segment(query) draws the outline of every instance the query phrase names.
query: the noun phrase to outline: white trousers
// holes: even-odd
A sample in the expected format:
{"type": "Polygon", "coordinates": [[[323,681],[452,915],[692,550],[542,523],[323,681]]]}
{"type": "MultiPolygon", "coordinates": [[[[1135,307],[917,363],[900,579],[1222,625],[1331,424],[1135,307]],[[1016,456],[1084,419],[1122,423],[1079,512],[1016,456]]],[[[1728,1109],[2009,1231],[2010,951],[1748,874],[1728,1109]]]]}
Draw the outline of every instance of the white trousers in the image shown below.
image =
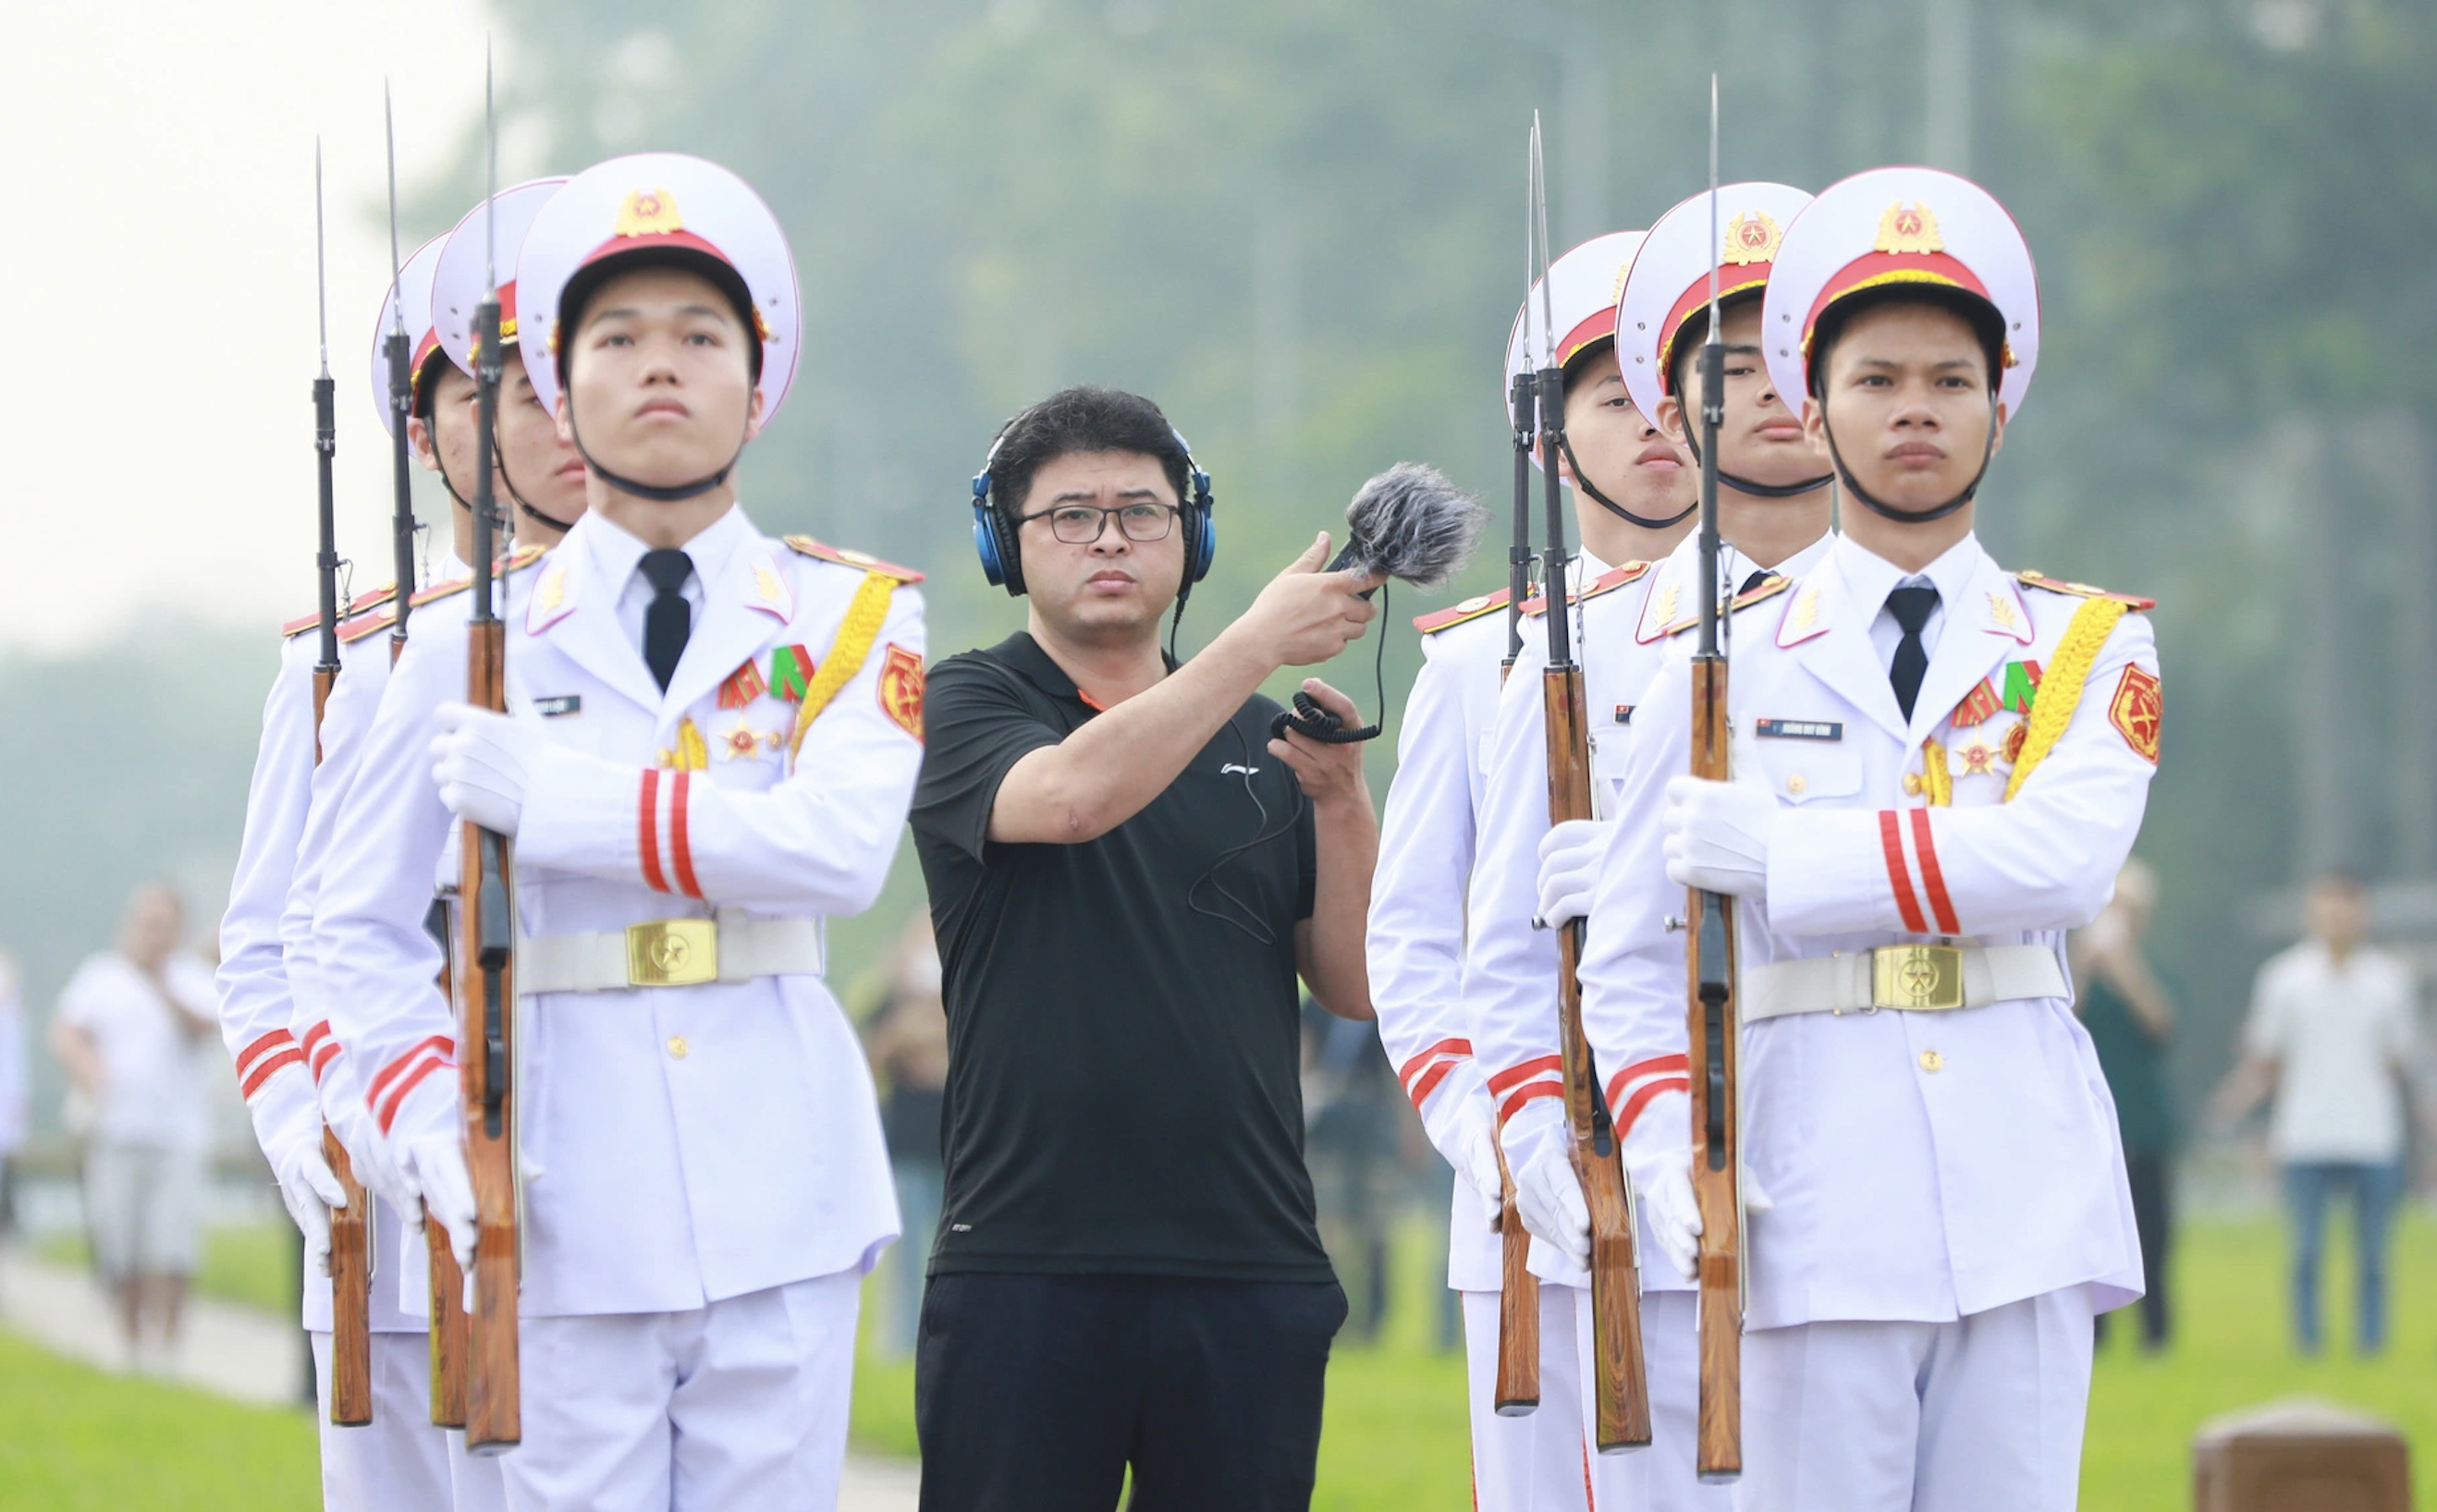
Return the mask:
{"type": "Polygon", "coordinates": [[[1653,1444],[1645,1451],[1603,1455],[1592,1451],[1596,1432],[1593,1401],[1582,1383],[1589,1379],[1592,1341],[1588,1291],[1543,1280],[1540,1287],[1542,1342],[1541,1407],[1525,1417],[1499,1418],[1493,1405],[1498,1330],[1498,1293],[1464,1293],[1477,1507],[1486,1512],[1727,1512],[1732,1493],[1727,1486],[1699,1485],[1693,1469],[1697,1380],[1694,1295],[1684,1292],[1646,1292],[1641,1299],[1646,1373],[1652,1400],[1653,1444]]]}
{"type": "Polygon", "coordinates": [[[849,1271],[773,1288],[679,1312],[526,1318],[521,1322],[522,1441],[500,1460],[511,1512],[798,1512],[834,1506],[845,1453],[860,1276],[849,1271]]]}
{"type": "Polygon", "coordinates": [[[319,1401],[318,1424],[324,1512],[430,1512],[444,1506],[458,1512],[504,1512],[499,1461],[465,1456],[462,1432],[441,1430],[430,1423],[429,1337],[424,1333],[377,1332],[370,1336],[374,1421],[359,1427],[334,1427],[328,1417],[332,1335],[324,1330],[310,1333],[319,1401]]]}
{"type": "Polygon", "coordinates": [[[1945,1323],[1826,1322],[1746,1332],[1743,1352],[1744,1471],[1734,1501],[1738,1512],[1776,1512],[1832,1507],[1843,1512],[2070,1512],[2076,1504],[2093,1356],[2093,1307],[2088,1289],[2075,1286],[1945,1323]]]}
{"type": "Polygon", "coordinates": [[[1540,1288],[1540,1406],[1528,1416],[1502,1417],[1495,1413],[1494,1399],[1499,1331],[1499,1293],[1461,1292],[1465,1332],[1475,1512],[1587,1512],[1587,1488],[1574,1332],[1574,1311],[1570,1289],[1543,1282],[1540,1288]]]}

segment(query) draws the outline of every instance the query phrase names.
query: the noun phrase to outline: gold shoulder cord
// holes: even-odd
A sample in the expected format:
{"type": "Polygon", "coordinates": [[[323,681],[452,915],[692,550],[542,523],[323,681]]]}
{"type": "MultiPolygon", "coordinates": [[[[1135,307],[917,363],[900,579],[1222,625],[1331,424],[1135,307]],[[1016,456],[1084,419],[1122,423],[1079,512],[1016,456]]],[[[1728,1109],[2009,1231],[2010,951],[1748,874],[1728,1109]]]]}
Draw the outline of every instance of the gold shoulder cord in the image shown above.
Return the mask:
{"type": "Polygon", "coordinates": [[[2074,717],[2097,653],[2130,606],[2115,599],[2090,599],[2078,607],[2043,675],[2030,713],[2024,746],[2012,769],[2003,800],[2013,799],[2033,771],[2051,751],[2074,717]]]}
{"type": "Polygon", "coordinates": [[[790,771],[811,723],[866,662],[885,619],[898,579],[882,571],[866,571],[828,652],[822,658],[799,705],[789,747],[790,771]]]}

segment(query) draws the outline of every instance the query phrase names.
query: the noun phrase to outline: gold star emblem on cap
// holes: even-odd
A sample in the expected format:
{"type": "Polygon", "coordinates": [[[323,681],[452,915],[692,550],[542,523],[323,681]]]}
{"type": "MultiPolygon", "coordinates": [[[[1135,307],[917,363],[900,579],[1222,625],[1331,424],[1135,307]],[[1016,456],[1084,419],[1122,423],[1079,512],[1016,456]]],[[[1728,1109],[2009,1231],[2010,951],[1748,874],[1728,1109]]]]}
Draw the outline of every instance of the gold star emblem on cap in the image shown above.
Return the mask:
{"type": "Polygon", "coordinates": [[[1778,223],[1764,212],[1754,210],[1737,213],[1726,225],[1721,254],[1722,262],[1732,267],[1772,262],[1781,242],[1782,232],[1778,223]]]}
{"type": "Polygon", "coordinates": [[[1884,253],[1924,254],[1943,252],[1943,244],[1935,217],[1927,206],[1918,201],[1899,200],[1889,205],[1882,217],[1874,250],[1884,253]]]}
{"type": "Polygon", "coordinates": [[[663,188],[639,189],[629,194],[622,206],[613,235],[622,237],[671,234],[684,229],[673,198],[663,188]]]}

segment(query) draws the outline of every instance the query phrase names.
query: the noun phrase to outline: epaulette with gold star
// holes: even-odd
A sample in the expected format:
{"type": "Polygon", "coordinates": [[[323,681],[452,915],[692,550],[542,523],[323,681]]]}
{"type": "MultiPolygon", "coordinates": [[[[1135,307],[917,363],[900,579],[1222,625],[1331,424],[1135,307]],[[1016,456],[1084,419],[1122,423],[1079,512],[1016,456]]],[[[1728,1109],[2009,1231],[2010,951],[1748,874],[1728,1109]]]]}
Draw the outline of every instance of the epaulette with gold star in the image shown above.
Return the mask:
{"type": "MultiPolygon", "coordinates": [[[[1792,580],[1782,575],[1773,574],[1749,589],[1735,596],[1725,607],[1725,613],[1732,614],[1784,593],[1792,584],[1792,580]]],[[[1698,614],[1678,620],[1665,627],[1660,633],[1662,637],[1673,636],[1693,628],[1699,623],[1698,614]]]]}
{"type": "Polygon", "coordinates": [[[1506,607],[1510,590],[1500,589],[1492,593],[1478,595],[1465,599],[1451,606],[1415,617],[1412,622],[1415,629],[1426,636],[1506,607]]]}
{"type": "MultiPolygon", "coordinates": [[[[394,583],[384,583],[359,596],[341,607],[338,617],[342,622],[387,603],[394,593],[394,583]]],[[[280,629],[284,639],[316,629],[321,621],[317,611],[286,621],[280,629]]]]}
{"type": "Polygon", "coordinates": [[[893,578],[903,583],[919,583],[925,580],[922,572],[881,560],[858,550],[830,546],[805,534],[791,534],[782,538],[789,547],[805,556],[893,578]]]}
{"type": "Polygon", "coordinates": [[[2019,582],[2027,586],[2060,594],[2086,599],[2107,600],[2123,603],[2136,611],[2149,611],[2157,605],[2154,599],[2107,590],[2086,583],[2053,579],[2038,571],[2026,569],[2010,574],[2019,582]]]}
{"type": "MultiPolygon", "coordinates": [[[[389,628],[394,621],[394,609],[385,597],[377,612],[369,612],[342,625],[339,635],[341,642],[350,644],[389,628]]],[[[468,590],[472,580],[467,577],[426,587],[413,593],[409,600],[412,608],[418,608],[468,590]]],[[[545,554],[547,547],[532,546],[518,549],[506,560],[504,573],[511,574],[530,567],[545,554]]]]}
{"type": "MultiPolygon", "coordinates": [[[[1569,596],[1569,602],[1580,603],[1637,582],[1651,571],[1654,564],[1644,561],[1634,561],[1622,565],[1602,575],[1569,596]]],[[[1538,617],[1546,612],[1548,601],[1545,593],[1527,600],[1520,608],[1525,617],[1538,617]]]]}

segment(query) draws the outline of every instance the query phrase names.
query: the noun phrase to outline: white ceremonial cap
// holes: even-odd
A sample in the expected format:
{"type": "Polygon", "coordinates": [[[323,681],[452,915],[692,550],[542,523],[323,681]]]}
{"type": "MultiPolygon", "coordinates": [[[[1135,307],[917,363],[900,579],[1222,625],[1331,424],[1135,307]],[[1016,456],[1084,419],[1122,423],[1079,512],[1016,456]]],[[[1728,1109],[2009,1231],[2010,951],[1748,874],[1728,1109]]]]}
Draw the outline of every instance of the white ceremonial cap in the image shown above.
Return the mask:
{"type": "MultiPolygon", "coordinates": [[[[1557,334],[1554,349],[1555,364],[1561,371],[1587,347],[1614,336],[1617,293],[1625,269],[1643,237],[1638,230],[1604,234],[1569,250],[1552,263],[1547,276],[1552,327],[1557,334]]],[[[1542,363],[1542,281],[1535,279],[1512,328],[1505,359],[1505,388],[1500,396],[1511,422],[1514,379],[1525,372],[1536,372],[1542,363]]],[[[1534,467],[1539,463],[1537,447],[1531,452],[1534,467]]]]}
{"type": "Polygon", "coordinates": [[[1791,402],[1808,392],[1813,339],[1821,315],[1837,301],[1871,289],[1911,283],[1959,290],[1992,306],[2003,326],[2002,375],[1997,397],[2010,415],[2017,413],[2036,366],[2039,341],[2039,302],[2035,269],[2027,244],[2013,218],[1987,190],[1953,173],[1922,166],[1890,166],[1863,172],[1830,185],[1787,229],[1763,306],[1764,356],[1779,391],[1791,402]]]}
{"type": "Polygon", "coordinates": [[[485,226],[485,207],[478,203],[447,236],[431,283],[432,318],[440,345],[462,370],[473,371],[474,323],[492,270],[495,247],[498,269],[506,274],[496,290],[500,308],[500,339],[503,345],[517,341],[517,283],[515,275],[518,251],[535,217],[569,179],[559,176],[532,180],[500,192],[490,204],[492,224],[485,226]]]}
{"type": "Polygon", "coordinates": [[[1655,424],[1659,401],[1674,391],[1670,370],[1678,334],[1693,313],[1707,311],[1714,265],[1720,300],[1760,288],[1769,282],[1784,229],[1812,199],[1804,191],[1775,182],[1748,182],[1721,185],[1715,200],[1719,242],[1711,242],[1711,195],[1706,190],[1679,203],[1650,229],[1625,276],[1619,299],[1617,352],[1624,381],[1637,408],[1655,424]]]}
{"type": "Polygon", "coordinates": [[[802,321],[796,269],[784,230],[766,203],[737,175],[701,157],[653,151],[616,158],[592,166],[570,180],[535,217],[517,256],[520,330],[532,339],[518,342],[527,372],[544,408],[554,408],[560,392],[561,349],[572,334],[563,329],[561,304],[571,281],[580,294],[614,262],[644,253],[678,261],[693,259],[715,277],[733,277],[749,302],[761,348],[760,390],[764,426],[775,416],[798,370],[802,321]]]}
{"type": "MultiPolygon", "coordinates": [[[[409,391],[419,397],[427,362],[440,347],[432,323],[432,294],[434,275],[447,237],[439,236],[425,242],[406,262],[394,284],[385,290],[371,345],[372,395],[385,430],[394,433],[395,415],[391,403],[389,367],[385,349],[403,293],[404,324],[410,344],[409,391]]],[[[462,362],[458,365],[470,374],[470,367],[462,362]]]]}

